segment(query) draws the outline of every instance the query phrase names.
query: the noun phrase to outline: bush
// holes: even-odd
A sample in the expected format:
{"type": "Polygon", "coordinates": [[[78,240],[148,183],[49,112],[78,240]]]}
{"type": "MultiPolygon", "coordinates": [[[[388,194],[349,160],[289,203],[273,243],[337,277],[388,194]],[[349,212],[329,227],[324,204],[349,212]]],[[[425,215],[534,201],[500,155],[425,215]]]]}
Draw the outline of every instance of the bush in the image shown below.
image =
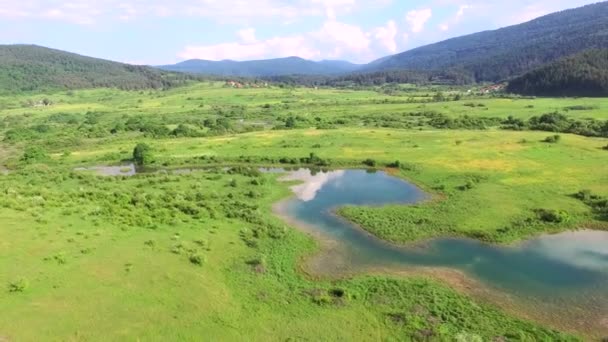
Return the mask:
{"type": "Polygon", "coordinates": [[[544,139],[544,142],[549,143],[557,143],[561,140],[561,136],[559,135],[552,135],[554,136],[550,136],[544,139]]]}
{"type": "Polygon", "coordinates": [[[200,266],[202,265],[204,261],[204,257],[199,254],[193,254],[189,256],[189,261],[193,264],[200,266]]]}
{"type": "Polygon", "coordinates": [[[26,163],[31,163],[44,161],[48,159],[48,155],[46,151],[41,147],[37,146],[27,146],[21,159],[21,161],[22,161],[26,163]]]}
{"type": "Polygon", "coordinates": [[[372,159],[368,159],[370,158],[367,159],[362,162],[362,163],[367,166],[371,167],[375,167],[376,165],[376,161],[372,159]]]}
{"type": "Polygon", "coordinates": [[[323,159],[315,154],[315,153],[310,152],[309,157],[303,158],[301,158],[300,161],[301,163],[306,164],[318,166],[329,166],[330,162],[327,160],[323,159]]]}
{"type": "Polygon", "coordinates": [[[19,292],[23,292],[29,287],[29,283],[26,279],[22,278],[15,281],[10,282],[8,288],[9,292],[14,293],[19,292]]]}
{"type": "Polygon", "coordinates": [[[605,146],[601,149],[606,150],[608,151],[608,145],[605,146]]]}
{"type": "Polygon", "coordinates": [[[549,223],[560,223],[568,221],[569,217],[568,213],[564,211],[551,210],[547,209],[539,209],[535,211],[537,215],[540,220],[549,223]]]}
{"type": "Polygon", "coordinates": [[[385,165],[389,168],[400,168],[401,166],[400,160],[399,162],[397,159],[397,161],[390,163],[389,163],[385,165]]]}
{"type": "Polygon", "coordinates": [[[151,148],[150,146],[144,143],[141,143],[137,144],[133,151],[133,161],[134,161],[136,165],[141,166],[147,165],[151,163],[152,163],[153,159],[151,148]]]}

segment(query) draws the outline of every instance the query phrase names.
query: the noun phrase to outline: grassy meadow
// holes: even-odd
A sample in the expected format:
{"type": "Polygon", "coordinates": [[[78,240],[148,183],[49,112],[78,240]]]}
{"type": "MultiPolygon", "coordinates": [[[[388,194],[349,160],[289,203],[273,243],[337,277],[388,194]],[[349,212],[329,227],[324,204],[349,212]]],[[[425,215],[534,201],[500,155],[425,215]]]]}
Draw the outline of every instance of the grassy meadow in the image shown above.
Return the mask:
{"type": "Polygon", "coordinates": [[[604,210],[577,195],[582,189],[601,197],[608,197],[608,139],[561,133],[558,142],[544,142],[556,132],[501,129],[498,120],[512,116],[523,120],[557,111],[574,120],[607,120],[608,99],[560,99],[500,98],[473,95],[466,89],[413,88],[353,90],[294,88],[231,89],[217,83],[201,83],[165,91],[124,91],[104,89],[0,97],[0,171],[0,284],[4,287],[0,300],[0,341],[78,340],[265,340],[462,340],[575,340],[598,336],[592,333],[542,325],[506,313],[500,307],[466,295],[438,281],[423,277],[360,276],[350,279],[312,279],[300,271],[299,262],[319,249],[315,240],[272,216],[272,204],[290,195],[287,185],[277,181],[276,175],[258,173],[258,166],[353,168],[388,168],[396,175],[412,181],[434,196],[430,201],[418,205],[376,208],[346,207],[340,213],[385,240],[404,242],[442,236],[465,236],[495,243],[510,243],[544,233],[587,227],[608,230],[604,210]],[[154,158],[148,168],[177,169],[201,166],[205,171],[182,173],[147,173],[134,176],[103,177],[74,168],[128,163],[136,143],[149,144],[154,158]],[[432,124],[437,117],[457,118],[463,116],[495,119],[484,121],[487,127],[476,129],[439,129],[432,124]],[[46,98],[51,105],[38,105],[46,98]]]}

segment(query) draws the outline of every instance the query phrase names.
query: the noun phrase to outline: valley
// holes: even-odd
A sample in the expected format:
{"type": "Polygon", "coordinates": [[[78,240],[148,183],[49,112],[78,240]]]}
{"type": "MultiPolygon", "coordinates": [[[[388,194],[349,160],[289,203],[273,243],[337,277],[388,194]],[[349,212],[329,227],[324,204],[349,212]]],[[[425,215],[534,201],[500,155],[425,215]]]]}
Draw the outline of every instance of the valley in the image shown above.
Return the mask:
{"type": "Polygon", "coordinates": [[[37,341],[409,341],[419,342],[608,341],[608,2],[560,1],[303,1],[50,1],[30,0],[0,4],[0,337],[0,342],[37,341]]]}
{"type": "Polygon", "coordinates": [[[288,184],[279,181],[280,174],[257,172],[258,167],[345,169],[379,169],[412,182],[429,194],[430,200],[409,206],[395,205],[374,208],[346,206],[338,211],[377,237],[400,244],[444,237],[462,237],[499,245],[518,243],[549,234],[585,228],[607,230],[604,208],[593,204],[608,196],[606,138],[561,133],[558,143],[544,142],[553,132],[501,129],[501,121],[513,117],[527,120],[557,110],[571,120],[602,120],[606,99],[564,99],[505,98],[469,93],[467,88],[429,88],[409,86],[386,95],[382,89],[352,90],[271,87],[235,89],[213,82],[161,91],[84,90],[2,97],[2,163],[9,173],[0,177],[3,239],[0,280],[12,289],[2,299],[6,314],[0,322],[2,334],[22,341],[46,337],[100,340],[111,324],[113,338],[172,336],[176,328],[185,340],[204,332],[208,336],[239,339],[243,330],[255,339],[269,337],[388,339],[406,336],[517,336],[523,339],[571,339],[602,336],[604,327],[601,312],[577,317],[586,323],[579,325],[524,309],[526,301],[513,303],[496,291],[470,290],[457,284],[480,280],[475,276],[456,282],[438,281],[445,278],[423,271],[364,272],[354,276],[313,277],[302,274],[302,258],[318,254],[319,242],[274,215],[273,205],[289,196],[288,184]],[[137,143],[148,144],[152,155],[145,167],[151,171],[131,176],[125,171],[137,143]],[[456,120],[465,115],[474,120],[468,128],[433,127],[435,117],[456,120]],[[118,176],[104,176],[79,169],[104,165],[118,165],[118,176]],[[46,97],[49,106],[28,106],[46,97]],[[435,111],[431,116],[417,114],[423,111],[435,111]]]}

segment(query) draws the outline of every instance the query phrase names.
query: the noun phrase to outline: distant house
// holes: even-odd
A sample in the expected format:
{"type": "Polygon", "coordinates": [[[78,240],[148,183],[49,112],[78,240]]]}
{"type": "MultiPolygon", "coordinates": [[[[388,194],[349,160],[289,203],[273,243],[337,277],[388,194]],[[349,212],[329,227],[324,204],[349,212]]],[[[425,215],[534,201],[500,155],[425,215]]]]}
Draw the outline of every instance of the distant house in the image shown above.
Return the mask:
{"type": "Polygon", "coordinates": [[[237,81],[234,81],[230,80],[225,83],[224,87],[241,89],[242,88],[256,88],[269,87],[269,83],[264,83],[263,85],[256,83],[241,83],[237,81]]]}
{"type": "Polygon", "coordinates": [[[502,83],[501,84],[497,84],[484,87],[479,90],[479,93],[484,94],[488,94],[496,92],[502,91],[506,88],[506,84],[502,83]]]}
{"type": "Polygon", "coordinates": [[[225,83],[225,87],[239,88],[243,88],[243,84],[239,82],[235,81],[228,81],[225,83]]]}

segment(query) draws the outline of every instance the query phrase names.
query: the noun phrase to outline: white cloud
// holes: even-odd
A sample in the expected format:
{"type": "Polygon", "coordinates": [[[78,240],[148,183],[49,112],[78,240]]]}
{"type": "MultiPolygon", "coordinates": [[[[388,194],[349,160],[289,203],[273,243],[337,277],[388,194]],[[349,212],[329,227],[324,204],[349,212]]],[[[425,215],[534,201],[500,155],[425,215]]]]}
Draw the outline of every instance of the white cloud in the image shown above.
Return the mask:
{"type": "Polygon", "coordinates": [[[468,4],[461,4],[458,9],[456,13],[454,15],[444,22],[438,25],[439,30],[445,32],[449,31],[453,26],[457,26],[462,20],[467,10],[474,8],[474,7],[468,4]]]}
{"type": "Polygon", "coordinates": [[[393,53],[397,52],[397,45],[396,41],[397,31],[397,26],[394,20],[390,20],[386,26],[377,28],[374,33],[374,36],[377,41],[390,52],[393,53]]]}
{"type": "Polygon", "coordinates": [[[75,23],[86,23],[91,22],[102,23],[114,20],[132,20],[137,18],[174,16],[179,17],[201,17],[221,23],[241,23],[272,18],[285,22],[289,22],[313,16],[322,17],[329,15],[331,19],[356,11],[386,6],[390,4],[390,0],[259,0],[252,1],[240,0],[177,0],[173,1],[159,0],[71,0],[67,1],[55,0],[0,0],[0,17],[16,19],[21,18],[45,18],[44,14],[51,10],[63,11],[63,16],[53,16],[52,19],[69,21],[75,23]]]}
{"type": "Polygon", "coordinates": [[[424,28],[425,24],[429,21],[432,16],[432,9],[428,8],[427,9],[413,10],[408,12],[406,16],[406,20],[410,26],[410,28],[413,33],[417,33],[421,32],[424,28]]]}
{"type": "Polygon", "coordinates": [[[248,44],[252,44],[257,42],[257,40],[255,34],[255,29],[253,28],[247,28],[238,31],[237,34],[241,41],[242,42],[248,44]]]}
{"type": "Polygon", "coordinates": [[[462,17],[465,13],[466,10],[471,8],[471,6],[467,4],[465,4],[460,6],[458,12],[456,13],[456,17],[462,17]]]}
{"type": "Polygon", "coordinates": [[[274,58],[296,56],[308,59],[337,58],[344,58],[360,62],[365,62],[383,55],[383,50],[392,53],[398,52],[398,28],[395,21],[390,20],[384,25],[365,32],[361,27],[333,20],[326,20],[318,30],[291,36],[278,36],[264,40],[256,37],[255,28],[247,28],[237,31],[238,41],[207,45],[191,45],[184,48],[177,56],[183,59],[197,59],[218,60],[229,59],[240,60],[274,58]]]}
{"type": "Polygon", "coordinates": [[[320,51],[313,46],[302,36],[291,36],[287,37],[276,37],[262,41],[257,41],[253,43],[235,42],[201,46],[187,46],[178,56],[184,59],[196,59],[219,60],[230,59],[239,60],[258,59],[274,57],[278,57],[299,56],[303,58],[312,59],[320,56],[320,51]]]}
{"type": "Polygon", "coordinates": [[[354,52],[362,52],[368,49],[370,44],[370,40],[368,36],[360,27],[339,22],[332,20],[328,20],[324,24],[320,31],[312,35],[322,42],[332,44],[337,48],[342,48],[354,52]]]}

